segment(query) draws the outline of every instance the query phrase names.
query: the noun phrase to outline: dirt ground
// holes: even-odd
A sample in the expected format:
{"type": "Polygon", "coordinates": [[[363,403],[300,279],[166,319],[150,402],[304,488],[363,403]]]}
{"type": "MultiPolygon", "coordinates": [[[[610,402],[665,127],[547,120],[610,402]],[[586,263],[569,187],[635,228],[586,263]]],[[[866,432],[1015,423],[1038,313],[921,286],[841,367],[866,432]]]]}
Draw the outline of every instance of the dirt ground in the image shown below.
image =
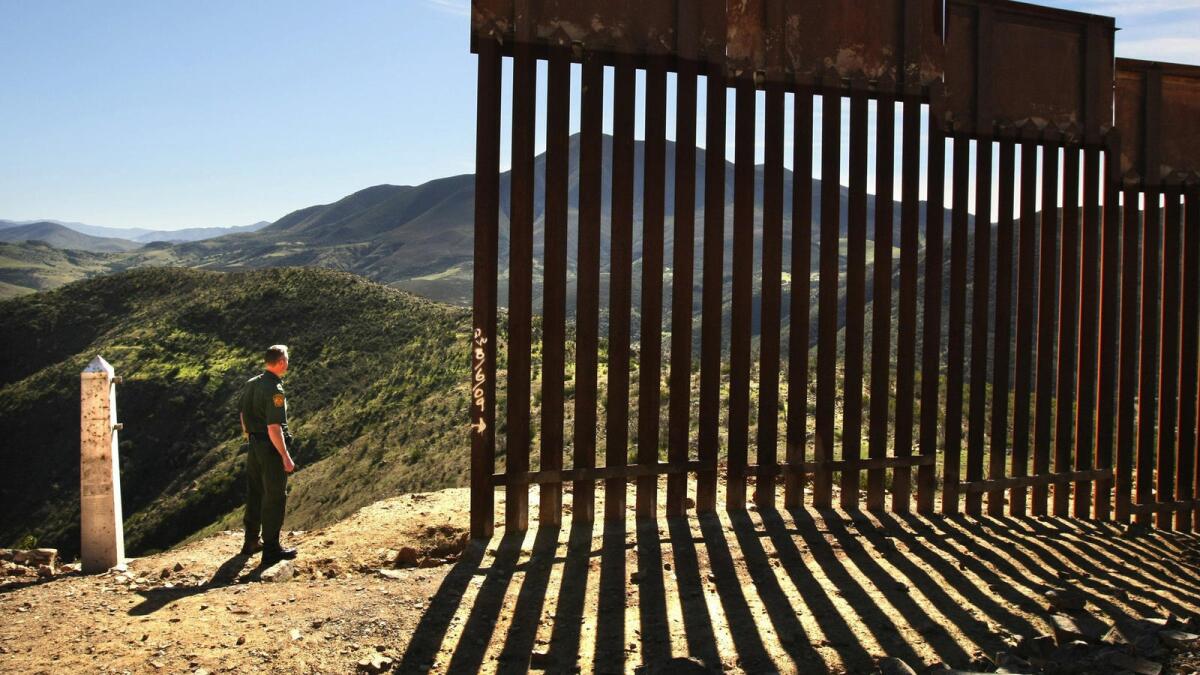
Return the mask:
{"type": "Polygon", "coordinates": [[[240,532],[224,533],[162,554],[129,561],[127,571],[90,576],[70,572],[47,580],[11,580],[0,585],[0,669],[5,672],[426,672],[877,672],[886,656],[901,659],[918,673],[940,669],[985,672],[1118,672],[1163,663],[1166,672],[1195,672],[1200,666],[1196,643],[1174,644],[1200,629],[1200,544],[1195,536],[1060,519],[950,519],[817,511],[728,513],[634,524],[632,511],[625,527],[572,523],[569,513],[561,527],[536,527],[537,493],[531,494],[531,529],[526,533],[503,533],[503,499],[498,494],[497,535],[490,542],[465,544],[469,494],[459,489],[382,501],[329,528],[290,536],[301,552],[291,581],[261,581],[256,559],[239,556],[240,532]]]}

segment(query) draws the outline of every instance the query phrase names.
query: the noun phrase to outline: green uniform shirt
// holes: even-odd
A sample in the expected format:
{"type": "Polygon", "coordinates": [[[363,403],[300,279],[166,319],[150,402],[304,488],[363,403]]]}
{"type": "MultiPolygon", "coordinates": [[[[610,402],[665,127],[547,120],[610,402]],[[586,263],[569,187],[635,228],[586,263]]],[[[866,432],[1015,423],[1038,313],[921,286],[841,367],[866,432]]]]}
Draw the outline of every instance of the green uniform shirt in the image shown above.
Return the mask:
{"type": "Polygon", "coordinates": [[[265,434],[269,424],[280,424],[283,432],[287,432],[287,403],[280,378],[269,371],[264,372],[248,380],[242,392],[239,407],[247,431],[256,434],[265,434]]]}

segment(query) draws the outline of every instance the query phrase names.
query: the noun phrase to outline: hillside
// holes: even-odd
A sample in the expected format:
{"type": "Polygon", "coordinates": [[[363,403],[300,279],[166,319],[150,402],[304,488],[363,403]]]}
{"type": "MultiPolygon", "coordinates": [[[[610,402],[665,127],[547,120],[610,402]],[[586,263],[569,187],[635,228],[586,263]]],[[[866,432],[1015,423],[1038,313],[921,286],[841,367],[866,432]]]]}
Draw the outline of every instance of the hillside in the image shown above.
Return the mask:
{"type": "Polygon", "coordinates": [[[114,261],[112,256],[84,251],[59,249],[40,241],[17,243],[0,243],[0,300],[59,287],[70,282],[113,271],[114,261]]]}
{"type": "Polygon", "coordinates": [[[386,495],[460,484],[467,475],[462,460],[467,395],[463,371],[470,316],[464,310],[438,305],[348,274],[322,270],[277,269],[233,274],[175,269],[146,269],[100,277],[0,303],[0,352],[10,356],[0,362],[0,424],[9,436],[0,448],[0,461],[22,469],[0,474],[0,544],[10,544],[30,534],[41,544],[74,552],[78,539],[78,374],[89,359],[101,353],[125,379],[118,393],[118,414],[125,426],[120,447],[128,551],[132,554],[169,547],[239,507],[242,497],[240,435],[233,401],[242,383],[260,369],[260,349],[278,341],[292,345],[293,361],[287,384],[300,469],[291,486],[289,525],[300,529],[330,522],[386,495]]]}
{"type": "Polygon", "coordinates": [[[0,242],[12,243],[31,241],[41,241],[59,249],[78,250],[101,253],[115,253],[131,251],[140,247],[140,243],[125,239],[94,236],[82,233],[56,223],[44,221],[23,225],[0,228],[0,242]]]}

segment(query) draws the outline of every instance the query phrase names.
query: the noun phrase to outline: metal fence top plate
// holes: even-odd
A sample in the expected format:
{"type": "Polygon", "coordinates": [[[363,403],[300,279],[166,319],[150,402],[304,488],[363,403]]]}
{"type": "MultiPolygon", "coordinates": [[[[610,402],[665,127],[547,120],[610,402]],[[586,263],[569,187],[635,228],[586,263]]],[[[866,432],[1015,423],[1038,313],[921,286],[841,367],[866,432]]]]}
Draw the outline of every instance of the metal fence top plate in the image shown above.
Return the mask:
{"type": "Polygon", "coordinates": [[[938,118],[948,130],[982,136],[1002,135],[1034,132],[1071,141],[1097,142],[1111,129],[1112,107],[1111,84],[1115,26],[1114,18],[1003,0],[951,0],[947,5],[945,99],[936,105],[938,118]]]}
{"type": "Polygon", "coordinates": [[[1141,184],[1147,187],[1179,185],[1185,183],[1200,183],[1200,66],[1156,62],[1130,59],[1116,59],[1116,124],[1122,133],[1121,168],[1126,184],[1141,184]]]}

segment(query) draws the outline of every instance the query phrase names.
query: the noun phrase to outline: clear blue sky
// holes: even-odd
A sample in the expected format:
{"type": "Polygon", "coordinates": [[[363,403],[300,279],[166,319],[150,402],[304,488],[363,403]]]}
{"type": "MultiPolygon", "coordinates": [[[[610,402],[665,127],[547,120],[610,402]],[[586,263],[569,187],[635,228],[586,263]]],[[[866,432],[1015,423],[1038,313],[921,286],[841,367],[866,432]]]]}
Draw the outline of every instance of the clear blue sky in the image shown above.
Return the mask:
{"type": "MultiPolygon", "coordinates": [[[[468,0],[406,0],[203,2],[176,0],[0,0],[0,219],[54,218],[108,226],[163,228],[241,224],[277,218],[296,208],[333,201],[351,192],[380,183],[413,184],[473,170],[474,61],[468,50],[468,0]]],[[[1044,4],[1118,16],[1118,55],[1200,63],[1200,0],[1075,0],[1044,4]]]]}

